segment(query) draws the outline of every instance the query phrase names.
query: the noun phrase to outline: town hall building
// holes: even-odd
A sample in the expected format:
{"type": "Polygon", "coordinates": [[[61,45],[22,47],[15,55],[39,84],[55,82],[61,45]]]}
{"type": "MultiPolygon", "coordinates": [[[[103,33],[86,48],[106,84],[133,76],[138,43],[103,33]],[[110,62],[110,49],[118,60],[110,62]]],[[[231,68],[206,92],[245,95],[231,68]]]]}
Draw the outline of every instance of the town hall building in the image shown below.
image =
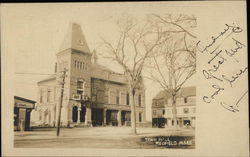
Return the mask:
{"type": "MultiPolygon", "coordinates": [[[[129,93],[127,82],[124,74],[115,72],[97,63],[97,55],[94,49],[92,52],[89,48],[80,26],[79,24],[71,23],[61,47],[58,53],[56,54],[57,58],[55,72],[56,73],[38,82],[38,94],[37,107],[36,109],[39,114],[39,124],[45,126],[56,126],[58,118],[62,78],[62,72],[66,70],[65,84],[63,90],[64,94],[63,95],[61,113],[61,125],[70,127],[79,126],[98,126],[102,125],[123,126],[131,126],[131,107],[132,97],[129,93]]],[[[136,92],[135,96],[136,116],[136,121],[137,125],[143,124],[146,120],[145,109],[145,91],[143,82],[140,82],[140,87],[136,92]]]]}

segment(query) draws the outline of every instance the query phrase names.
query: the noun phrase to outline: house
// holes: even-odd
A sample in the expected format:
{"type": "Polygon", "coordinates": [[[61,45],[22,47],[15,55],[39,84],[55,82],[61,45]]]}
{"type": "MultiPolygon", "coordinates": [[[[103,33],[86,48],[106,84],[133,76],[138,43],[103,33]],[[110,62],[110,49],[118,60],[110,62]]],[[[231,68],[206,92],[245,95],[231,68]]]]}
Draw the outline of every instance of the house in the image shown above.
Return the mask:
{"type": "MultiPolygon", "coordinates": [[[[195,85],[190,87],[184,87],[178,91],[177,95],[178,95],[176,100],[177,118],[177,125],[181,127],[195,127],[195,123],[196,115],[195,117],[196,109],[196,89],[195,85]]],[[[152,125],[155,127],[172,127],[174,123],[173,118],[173,112],[172,99],[170,93],[168,93],[164,91],[161,91],[153,98],[152,103],[152,125]]]]}

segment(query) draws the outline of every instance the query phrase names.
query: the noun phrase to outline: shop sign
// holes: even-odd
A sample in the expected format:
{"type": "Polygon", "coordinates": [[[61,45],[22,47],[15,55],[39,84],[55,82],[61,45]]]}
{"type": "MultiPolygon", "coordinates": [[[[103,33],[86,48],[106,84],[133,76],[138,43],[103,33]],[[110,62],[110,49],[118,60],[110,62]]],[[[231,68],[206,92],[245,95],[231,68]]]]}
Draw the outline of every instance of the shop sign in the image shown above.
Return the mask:
{"type": "Polygon", "coordinates": [[[15,107],[24,108],[34,108],[34,104],[25,104],[17,103],[16,102],[15,107]]]}

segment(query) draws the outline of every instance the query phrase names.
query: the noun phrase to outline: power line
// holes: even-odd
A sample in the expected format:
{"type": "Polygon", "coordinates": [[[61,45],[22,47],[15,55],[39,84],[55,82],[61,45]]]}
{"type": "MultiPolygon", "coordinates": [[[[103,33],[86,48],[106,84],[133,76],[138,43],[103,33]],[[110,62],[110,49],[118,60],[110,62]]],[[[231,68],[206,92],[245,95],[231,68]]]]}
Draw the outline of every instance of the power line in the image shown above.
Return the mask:
{"type": "Polygon", "coordinates": [[[14,74],[19,74],[32,75],[55,75],[55,73],[26,73],[22,72],[18,72],[14,74]]]}

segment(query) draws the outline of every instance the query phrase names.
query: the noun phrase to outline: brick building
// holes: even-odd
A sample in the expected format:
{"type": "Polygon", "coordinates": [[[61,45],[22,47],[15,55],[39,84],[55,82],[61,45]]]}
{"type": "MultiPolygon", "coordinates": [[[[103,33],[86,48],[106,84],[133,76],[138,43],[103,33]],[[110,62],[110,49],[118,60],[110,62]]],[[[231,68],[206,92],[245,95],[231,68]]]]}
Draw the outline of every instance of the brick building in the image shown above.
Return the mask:
{"type": "MultiPolygon", "coordinates": [[[[177,125],[181,127],[183,127],[190,126],[194,128],[195,127],[195,123],[196,101],[196,87],[192,86],[190,87],[185,87],[181,89],[178,93],[177,100],[176,99],[177,119],[177,125]]],[[[173,126],[173,114],[172,99],[170,94],[163,91],[161,91],[153,98],[152,103],[152,125],[155,127],[169,127],[173,126]]]]}
{"type": "MultiPolygon", "coordinates": [[[[63,99],[61,121],[63,126],[90,125],[116,125],[114,126],[130,125],[131,117],[131,108],[130,104],[132,98],[128,91],[126,79],[124,75],[113,71],[97,63],[97,56],[95,51],[90,51],[79,24],[71,23],[61,47],[57,54],[56,71],[54,75],[52,75],[45,79],[38,82],[39,91],[38,92],[38,104],[37,111],[39,114],[39,120],[42,125],[55,126],[58,118],[58,107],[61,90],[59,83],[62,79],[59,73],[65,69],[69,70],[66,73],[65,83],[63,99]]],[[[145,92],[143,82],[141,82],[140,87],[136,92],[135,101],[136,99],[136,122],[140,124],[145,123],[145,92]]]]}

